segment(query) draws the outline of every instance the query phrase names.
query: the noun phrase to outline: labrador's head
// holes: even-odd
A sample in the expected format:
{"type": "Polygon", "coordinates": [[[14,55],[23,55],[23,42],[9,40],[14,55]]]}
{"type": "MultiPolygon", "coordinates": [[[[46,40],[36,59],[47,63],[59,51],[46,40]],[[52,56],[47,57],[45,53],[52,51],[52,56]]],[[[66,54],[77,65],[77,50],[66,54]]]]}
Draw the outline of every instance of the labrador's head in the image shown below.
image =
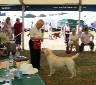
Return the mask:
{"type": "Polygon", "coordinates": [[[50,54],[50,50],[47,48],[42,48],[41,52],[42,54],[43,55],[48,56],[50,54]]]}

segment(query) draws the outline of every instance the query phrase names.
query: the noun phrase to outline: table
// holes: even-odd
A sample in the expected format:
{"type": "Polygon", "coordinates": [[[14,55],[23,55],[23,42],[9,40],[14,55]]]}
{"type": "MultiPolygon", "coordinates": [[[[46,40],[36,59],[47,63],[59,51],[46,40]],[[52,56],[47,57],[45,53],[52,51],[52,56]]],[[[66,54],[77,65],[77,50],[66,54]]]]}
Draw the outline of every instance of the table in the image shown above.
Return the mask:
{"type": "Polygon", "coordinates": [[[27,57],[14,57],[14,61],[16,65],[17,68],[18,66],[19,68],[20,64],[24,63],[28,63],[29,62],[29,58],[27,57]]]}
{"type": "MultiPolygon", "coordinates": [[[[45,85],[43,80],[42,80],[38,74],[33,74],[31,75],[24,75],[23,74],[22,79],[14,79],[12,83],[12,85],[45,85]]],[[[1,72],[4,70],[0,70],[0,75],[1,73],[1,72]]],[[[2,83],[0,83],[0,85],[4,84],[2,83]]]]}
{"type": "Polygon", "coordinates": [[[27,61],[30,59],[27,57],[14,57],[14,61],[18,62],[27,61]]]}
{"type": "Polygon", "coordinates": [[[18,80],[20,79],[16,80],[14,80],[13,83],[13,85],[45,85],[43,80],[40,78],[38,74],[33,74],[35,75],[23,75],[22,79],[18,80]]]}

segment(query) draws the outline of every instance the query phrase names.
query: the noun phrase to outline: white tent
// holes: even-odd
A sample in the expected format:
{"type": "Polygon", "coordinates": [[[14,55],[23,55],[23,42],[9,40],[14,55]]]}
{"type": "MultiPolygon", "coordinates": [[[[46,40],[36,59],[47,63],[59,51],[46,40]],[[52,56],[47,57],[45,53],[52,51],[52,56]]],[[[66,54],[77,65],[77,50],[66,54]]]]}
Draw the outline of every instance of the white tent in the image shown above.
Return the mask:
{"type": "MultiPolygon", "coordinates": [[[[23,0],[24,3],[25,4],[32,4],[30,5],[37,4],[78,4],[79,2],[79,0],[23,0]]],[[[23,1],[21,0],[0,0],[0,4],[2,5],[7,4],[5,5],[9,4],[8,5],[20,4],[20,1],[23,1]]],[[[96,0],[82,0],[82,4],[85,4],[83,5],[88,4],[94,4],[95,5],[96,4],[96,0]]]]}
{"type": "MultiPolygon", "coordinates": [[[[24,23],[24,5],[79,5],[79,11],[78,9],[79,13],[79,20],[80,22],[80,17],[81,5],[95,5],[96,4],[96,0],[0,0],[0,4],[1,6],[4,5],[4,6],[7,5],[22,5],[22,22],[24,23]]],[[[23,34],[23,38],[22,41],[23,39],[22,43],[23,41],[22,47],[24,50],[24,31],[23,34]]],[[[24,30],[24,24],[23,25],[23,32],[24,30]]]]}

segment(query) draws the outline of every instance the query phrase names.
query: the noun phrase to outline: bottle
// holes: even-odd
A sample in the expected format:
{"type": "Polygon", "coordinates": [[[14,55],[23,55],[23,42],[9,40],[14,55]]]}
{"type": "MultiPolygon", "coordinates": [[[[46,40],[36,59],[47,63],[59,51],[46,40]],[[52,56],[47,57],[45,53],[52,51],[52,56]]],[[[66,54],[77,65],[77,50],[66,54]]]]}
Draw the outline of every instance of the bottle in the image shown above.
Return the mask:
{"type": "Polygon", "coordinates": [[[16,71],[16,78],[18,79],[22,79],[22,71],[20,71],[19,67],[16,71]]]}
{"type": "Polygon", "coordinates": [[[14,63],[13,58],[12,52],[10,50],[9,59],[9,65],[10,67],[13,66],[14,63]]]}

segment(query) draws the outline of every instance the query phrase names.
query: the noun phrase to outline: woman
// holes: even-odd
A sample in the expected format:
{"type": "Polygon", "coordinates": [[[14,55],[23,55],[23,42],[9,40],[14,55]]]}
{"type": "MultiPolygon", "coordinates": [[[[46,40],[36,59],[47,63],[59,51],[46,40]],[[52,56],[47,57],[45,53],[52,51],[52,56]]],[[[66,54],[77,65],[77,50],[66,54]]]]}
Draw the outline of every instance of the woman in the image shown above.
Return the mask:
{"type": "Polygon", "coordinates": [[[41,41],[43,40],[43,36],[42,27],[44,25],[44,21],[41,19],[39,20],[38,20],[36,24],[30,31],[30,36],[29,45],[31,57],[31,63],[33,66],[33,67],[38,69],[39,71],[40,69],[40,62],[41,48],[41,41]]]}
{"type": "Polygon", "coordinates": [[[79,51],[79,38],[77,33],[76,35],[76,30],[75,27],[72,31],[72,32],[69,37],[69,43],[70,49],[72,52],[73,45],[76,49],[76,51],[79,51]]]}
{"type": "Polygon", "coordinates": [[[10,21],[10,17],[7,17],[3,27],[2,29],[4,33],[5,32],[8,37],[10,38],[8,39],[12,39],[13,38],[12,33],[12,26],[10,21]]]}

